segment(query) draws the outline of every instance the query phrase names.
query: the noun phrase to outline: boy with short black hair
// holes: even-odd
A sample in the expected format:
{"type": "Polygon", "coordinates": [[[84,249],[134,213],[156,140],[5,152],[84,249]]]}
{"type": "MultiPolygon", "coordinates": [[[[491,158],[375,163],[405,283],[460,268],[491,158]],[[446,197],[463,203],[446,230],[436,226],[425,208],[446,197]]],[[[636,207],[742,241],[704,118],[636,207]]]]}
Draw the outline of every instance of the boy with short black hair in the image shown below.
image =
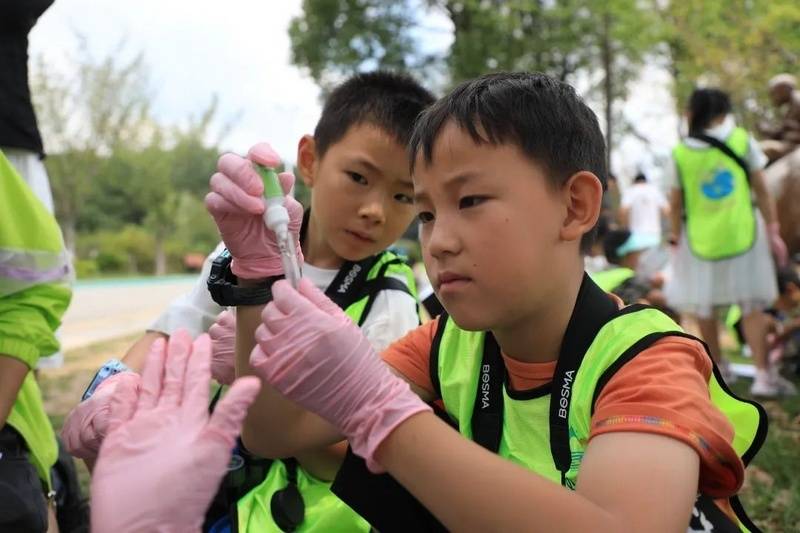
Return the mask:
{"type": "MultiPolygon", "coordinates": [[[[303,279],[297,291],[282,281],[273,286],[274,300],[265,309],[249,365],[274,389],[313,413],[292,411],[281,405],[284,429],[267,452],[277,456],[346,436],[354,453],[363,457],[372,472],[387,471],[450,530],[600,531],[670,531],[734,521],[711,501],[734,496],[743,479],[742,453],[750,458],[764,439],[760,408],[729,396],[702,344],[657,310],[639,306],[622,308],[585,275],[581,251],[597,221],[606,173],[604,141],[595,117],[570,87],[541,74],[498,73],[461,84],[421,115],[410,142],[417,213],[422,223],[422,249],[428,274],[447,313],[408,334],[383,353],[384,365],[328,299],[303,279]],[[736,449],[731,445],[734,429],[717,404],[750,415],[750,425],[737,423],[736,449]],[[431,413],[426,402],[440,402],[458,433],[431,413]]],[[[356,509],[382,529],[374,498],[361,498],[356,509]]]]}
{"type": "MultiPolygon", "coordinates": [[[[300,138],[296,162],[305,184],[311,189],[310,209],[304,214],[295,199],[286,199],[303,275],[337,302],[378,351],[419,324],[413,272],[398,256],[384,250],[401,236],[413,219],[412,186],[405,149],[416,116],[433,101],[433,96],[409,76],[384,72],[357,74],[336,88],[328,97],[313,135],[300,138]]],[[[255,301],[249,297],[268,287],[283,272],[273,234],[263,225],[263,186],[252,162],[275,168],[281,160],[267,144],[254,145],[246,159],[229,153],[220,158],[206,203],[219,228],[232,259],[223,278],[238,277],[235,287],[226,289],[243,297],[219,303],[236,307],[237,375],[249,373],[247,358],[254,344],[253,335],[265,300],[255,301]]],[[[271,463],[268,476],[236,504],[239,530],[331,530],[366,531],[370,527],[327,489],[343,457],[343,446],[336,449],[301,449],[290,459],[271,463]]],[[[243,430],[244,453],[261,454],[263,441],[272,438],[272,429],[262,412],[275,401],[270,390],[264,390],[253,404],[243,430]]],[[[285,191],[290,190],[294,177],[286,173],[280,176],[285,191]]]]}

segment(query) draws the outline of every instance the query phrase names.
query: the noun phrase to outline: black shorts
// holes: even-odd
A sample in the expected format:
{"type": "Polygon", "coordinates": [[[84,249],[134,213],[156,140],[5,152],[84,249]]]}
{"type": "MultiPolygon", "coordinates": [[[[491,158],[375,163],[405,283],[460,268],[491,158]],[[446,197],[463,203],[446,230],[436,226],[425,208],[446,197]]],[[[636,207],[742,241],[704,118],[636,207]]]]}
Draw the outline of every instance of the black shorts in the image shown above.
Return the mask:
{"type": "Polygon", "coordinates": [[[47,505],[42,483],[28,456],[27,446],[18,432],[6,424],[0,432],[0,478],[0,531],[11,533],[21,532],[36,533],[47,531],[48,523],[47,505]]]}

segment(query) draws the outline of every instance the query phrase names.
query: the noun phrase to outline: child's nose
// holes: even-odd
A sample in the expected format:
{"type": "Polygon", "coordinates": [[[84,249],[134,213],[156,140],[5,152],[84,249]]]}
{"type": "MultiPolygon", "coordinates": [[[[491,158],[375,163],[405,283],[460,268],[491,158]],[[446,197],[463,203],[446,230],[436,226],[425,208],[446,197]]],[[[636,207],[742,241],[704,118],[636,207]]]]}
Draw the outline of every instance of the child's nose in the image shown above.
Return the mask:
{"type": "Polygon", "coordinates": [[[371,223],[381,224],[385,223],[385,209],[383,203],[380,199],[374,198],[362,205],[359,211],[360,217],[368,219],[371,223]]]}

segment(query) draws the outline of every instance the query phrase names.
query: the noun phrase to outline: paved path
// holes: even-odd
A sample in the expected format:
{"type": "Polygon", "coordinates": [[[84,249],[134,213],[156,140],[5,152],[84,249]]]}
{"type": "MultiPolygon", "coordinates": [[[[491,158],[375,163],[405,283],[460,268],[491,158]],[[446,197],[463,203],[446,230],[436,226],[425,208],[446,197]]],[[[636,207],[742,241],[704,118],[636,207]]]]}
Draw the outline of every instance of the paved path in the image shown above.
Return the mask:
{"type": "Polygon", "coordinates": [[[197,279],[195,275],[152,278],[115,279],[79,282],[73,288],[73,298],[71,304],[64,317],[62,326],[59,332],[63,350],[68,350],[138,332],[142,332],[167,306],[175,297],[188,291],[197,279]]]}

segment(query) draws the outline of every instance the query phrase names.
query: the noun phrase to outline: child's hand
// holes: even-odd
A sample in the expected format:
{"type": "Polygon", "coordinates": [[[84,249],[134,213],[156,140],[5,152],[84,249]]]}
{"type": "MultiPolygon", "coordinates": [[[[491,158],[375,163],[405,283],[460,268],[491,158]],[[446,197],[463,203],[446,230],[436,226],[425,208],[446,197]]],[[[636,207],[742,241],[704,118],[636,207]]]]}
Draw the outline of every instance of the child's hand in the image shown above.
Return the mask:
{"type": "Polygon", "coordinates": [[[152,345],[142,377],[142,387],[138,394],[130,390],[113,397],[109,433],[103,443],[91,483],[92,505],[91,528],[95,531],[134,532],[147,531],[200,531],[204,515],[225,472],[236,437],[239,433],[247,410],[260,388],[259,380],[250,376],[237,380],[219,403],[210,418],[208,413],[211,341],[207,335],[202,335],[193,344],[186,330],[177,330],[168,341],[158,340],[152,345]]]}
{"type": "Polygon", "coordinates": [[[95,461],[101,445],[107,434],[112,400],[115,396],[132,394],[137,395],[140,387],[141,377],[135,372],[125,371],[114,375],[103,381],[89,398],[81,402],[68,414],[61,431],[61,436],[66,450],[75,457],[90,461],[95,461]]]}
{"type": "Polygon", "coordinates": [[[354,452],[365,458],[371,470],[380,472],[381,468],[374,460],[375,451],[392,430],[409,417],[420,412],[430,410],[410,389],[407,383],[393,374],[381,360],[356,325],[332,302],[307,279],[302,279],[296,292],[287,281],[278,281],[272,286],[273,300],[262,312],[263,323],[256,331],[257,346],[251,354],[250,363],[256,373],[286,397],[322,417],[335,426],[348,438],[354,452]]]}
{"type": "Polygon", "coordinates": [[[212,377],[219,383],[225,385],[229,385],[235,380],[235,344],[236,322],[234,314],[230,311],[226,310],[219,314],[214,324],[209,328],[208,333],[212,342],[211,373],[212,377]]]}
{"type": "MultiPolygon", "coordinates": [[[[214,219],[224,242],[233,257],[232,271],[236,276],[246,279],[258,279],[282,274],[283,270],[275,234],[266,228],[263,218],[264,208],[264,186],[261,178],[252,165],[252,161],[273,168],[280,164],[280,158],[268,144],[261,143],[251,147],[247,159],[232,153],[223,154],[218,161],[217,172],[211,177],[210,184],[211,191],[205,198],[206,207],[214,219]]],[[[303,212],[302,205],[289,195],[294,179],[292,173],[281,173],[279,177],[286,197],[284,202],[290,217],[289,229],[296,242],[298,264],[302,264],[302,254],[299,242],[299,234],[303,212]]]]}

